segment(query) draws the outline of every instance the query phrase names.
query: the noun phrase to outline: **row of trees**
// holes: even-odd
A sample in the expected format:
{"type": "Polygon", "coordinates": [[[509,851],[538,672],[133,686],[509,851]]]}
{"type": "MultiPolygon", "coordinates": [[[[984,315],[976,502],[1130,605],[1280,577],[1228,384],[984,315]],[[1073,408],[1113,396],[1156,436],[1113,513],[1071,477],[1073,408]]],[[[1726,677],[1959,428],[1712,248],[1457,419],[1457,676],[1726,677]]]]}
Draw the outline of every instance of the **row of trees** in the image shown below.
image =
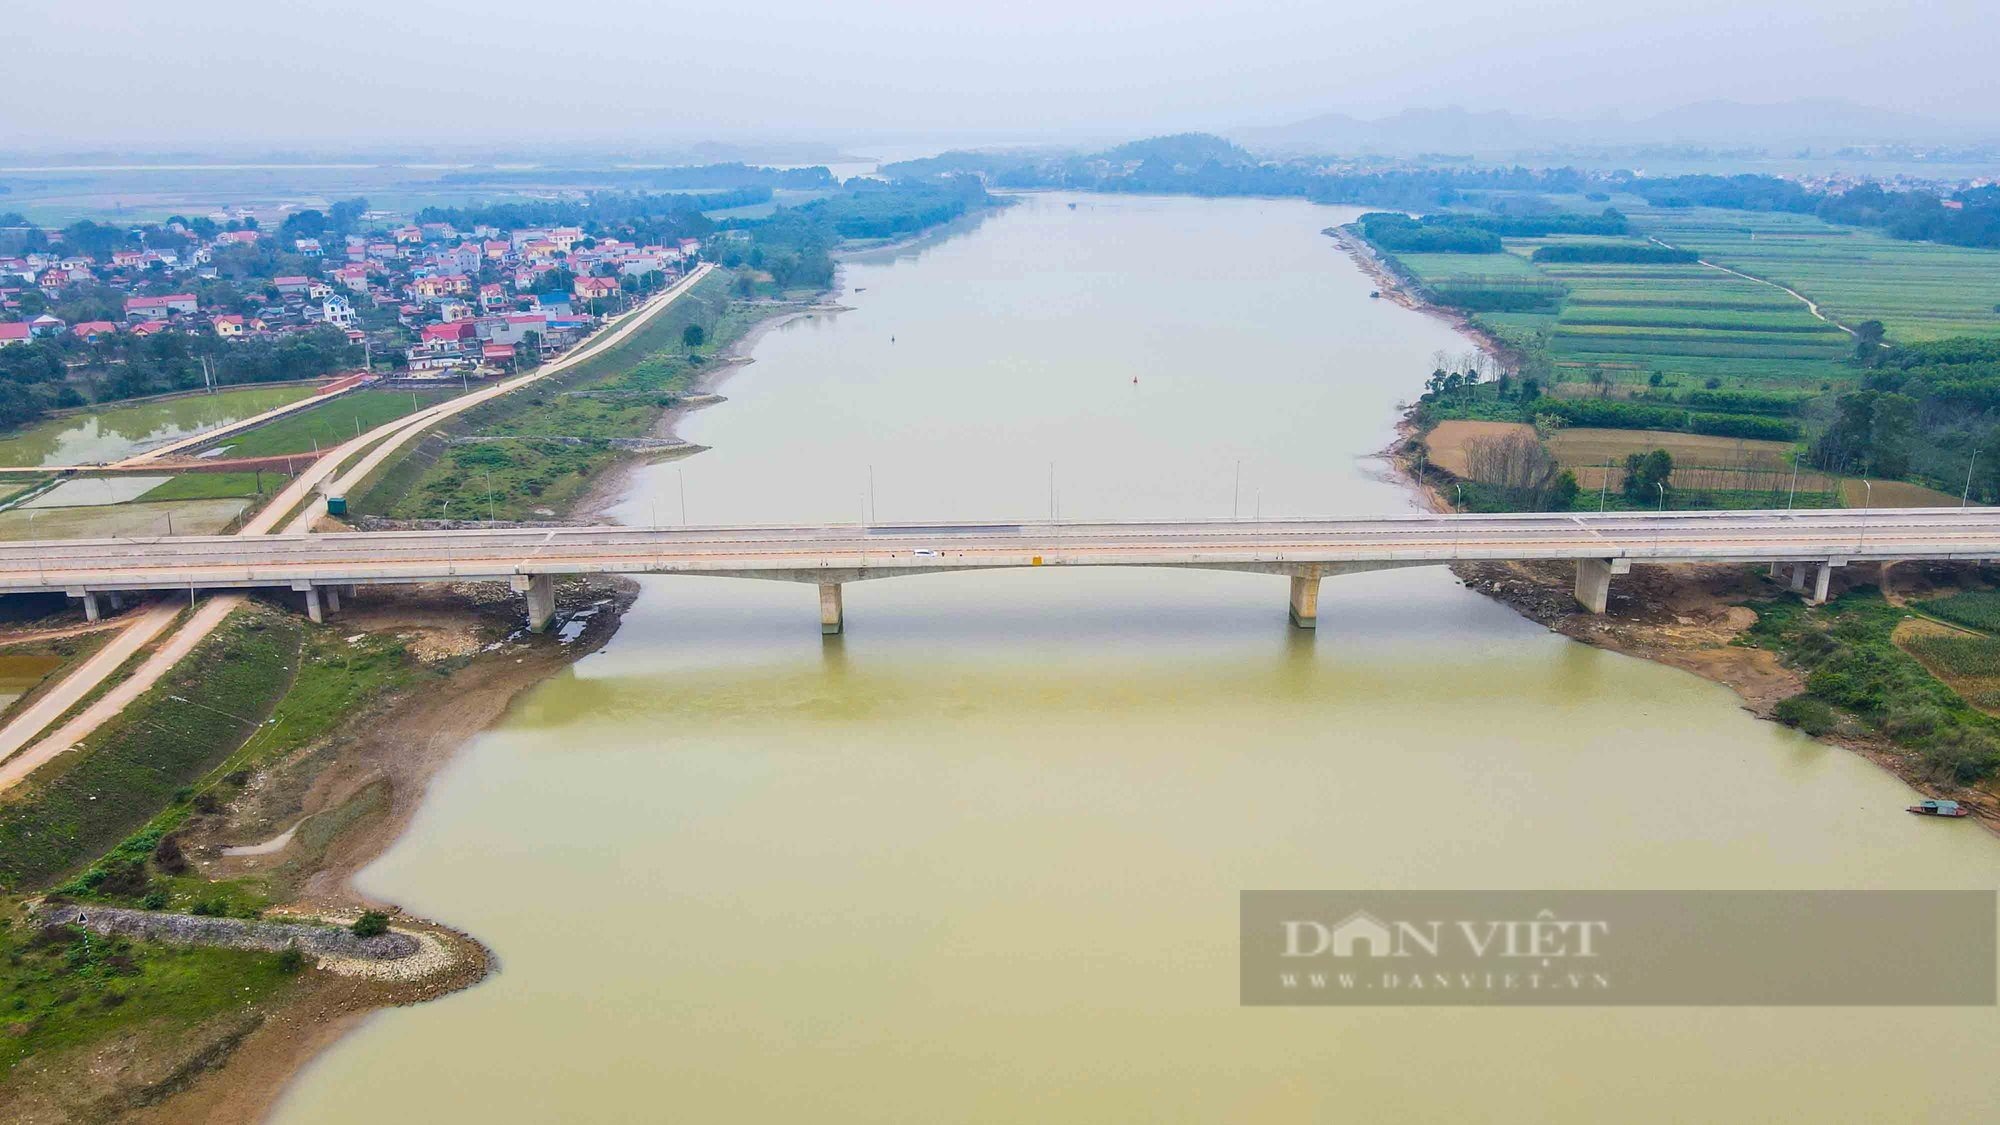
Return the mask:
{"type": "Polygon", "coordinates": [[[1792,181],[1770,176],[1747,174],[1727,177],[1703,175],[1655,179],[1632,178],[1625,186],[1658,206],[1703,206],[1742,210],[1813,214],[1829,222],[1881,228],[1892,237],[1975,247],[2000,247],[2000,187],[1988,186],[1962,191],[1948,198],[1958,206],[1946,207],[1947,198],[1928,190],[1890,191],[1876,184],[1864,184],[1839,193],[1813,191],[1792,181]]]}
{"type": "Polygon", "coordinates": [[[322,325],[307,332],[278,337],[225,341],[211,335],[164,332],[144,337],[121,333],[90,343],[64,335],[0,349],[0,426],[16,426],[35,420],[52,409],[201,387],[209,376],[219,385],[281,381],[319,377],[360,364],[361,348],[350,345],[343,331],[322,325]]]}

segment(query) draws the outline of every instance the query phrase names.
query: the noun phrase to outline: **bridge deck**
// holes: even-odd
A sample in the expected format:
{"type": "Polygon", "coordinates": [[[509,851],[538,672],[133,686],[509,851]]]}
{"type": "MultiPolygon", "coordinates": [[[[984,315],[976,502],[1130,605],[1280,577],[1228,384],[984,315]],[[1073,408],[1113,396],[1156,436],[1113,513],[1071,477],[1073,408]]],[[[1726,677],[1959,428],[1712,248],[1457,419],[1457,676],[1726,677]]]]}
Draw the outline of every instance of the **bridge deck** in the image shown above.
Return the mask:
{"type": "Polygon", "coordinates": [[[2000,508],[1569,514],[1439,515],[1274,520],[1005,522],[872,525],[516,529],[55,541],[0,543],[0,592],[60,589],[124,589],[369,583],[583,573],[684,573],[832,581],[951,570],[1035,566],[1166,566],[1283,572],[1352,570],[1464,560],[1596,559],[1663,562],[2000,558],[2000,508]]]}

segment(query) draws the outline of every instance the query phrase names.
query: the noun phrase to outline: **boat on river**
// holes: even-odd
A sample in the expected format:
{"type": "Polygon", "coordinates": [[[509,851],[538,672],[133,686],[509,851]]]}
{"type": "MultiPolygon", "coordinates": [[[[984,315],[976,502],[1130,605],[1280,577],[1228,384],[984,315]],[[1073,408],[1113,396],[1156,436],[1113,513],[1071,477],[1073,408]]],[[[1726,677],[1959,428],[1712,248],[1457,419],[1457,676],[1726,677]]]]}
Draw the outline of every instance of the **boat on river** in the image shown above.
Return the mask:
{"type": "Polygon", "coordinates": [[[1908,812],[1919,815],[1945,817],[1964,817],[1969,815],[1968,811],[1957,802],[1948,800],[1925,799],[1921,803],[1907,807],[1908,812]]]}

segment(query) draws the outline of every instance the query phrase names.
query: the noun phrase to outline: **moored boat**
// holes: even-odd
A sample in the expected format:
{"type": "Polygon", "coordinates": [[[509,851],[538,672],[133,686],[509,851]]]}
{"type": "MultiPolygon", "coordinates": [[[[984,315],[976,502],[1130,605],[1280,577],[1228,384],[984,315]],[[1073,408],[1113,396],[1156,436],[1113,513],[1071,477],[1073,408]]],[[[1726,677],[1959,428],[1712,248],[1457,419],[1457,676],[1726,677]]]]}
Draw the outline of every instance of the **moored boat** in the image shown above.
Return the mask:
{"type": "Polygon", "coordinates": [[[1970,813],[1955,801],[1946,800],[1926,799],[1920,803],[1907,807],[1908,812],[1919,815],[1945,817],[1965,817],[1970,813]]]}

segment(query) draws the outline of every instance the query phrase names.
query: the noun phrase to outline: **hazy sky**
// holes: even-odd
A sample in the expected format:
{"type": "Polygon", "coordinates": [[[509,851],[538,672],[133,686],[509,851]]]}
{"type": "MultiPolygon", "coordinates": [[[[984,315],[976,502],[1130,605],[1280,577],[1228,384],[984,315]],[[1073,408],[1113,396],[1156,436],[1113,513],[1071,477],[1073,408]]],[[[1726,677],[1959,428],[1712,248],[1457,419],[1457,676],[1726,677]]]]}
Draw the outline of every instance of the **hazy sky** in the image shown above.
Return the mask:
{"type": "Polygon", "coordinates": [[[1343,5],[1322,0],[887,0],[755,0],[742,4],[630,0],[368,0],[316,5],[291,0],[21,0],[6,14],[0,144],[85,148],[118,143],[184,144],[619,139],[640,141],[905,135],[1034,138],[1273,124],[1332,110],[1373,117],[1405,107],[1453,105],[1579,118],[1640,114],[1712,97],[1764,102],[1827,94],[1957,122],[1995,119],[1992,0],[1675,0],[1433,0],[1407,5],[1343,5]]]}

